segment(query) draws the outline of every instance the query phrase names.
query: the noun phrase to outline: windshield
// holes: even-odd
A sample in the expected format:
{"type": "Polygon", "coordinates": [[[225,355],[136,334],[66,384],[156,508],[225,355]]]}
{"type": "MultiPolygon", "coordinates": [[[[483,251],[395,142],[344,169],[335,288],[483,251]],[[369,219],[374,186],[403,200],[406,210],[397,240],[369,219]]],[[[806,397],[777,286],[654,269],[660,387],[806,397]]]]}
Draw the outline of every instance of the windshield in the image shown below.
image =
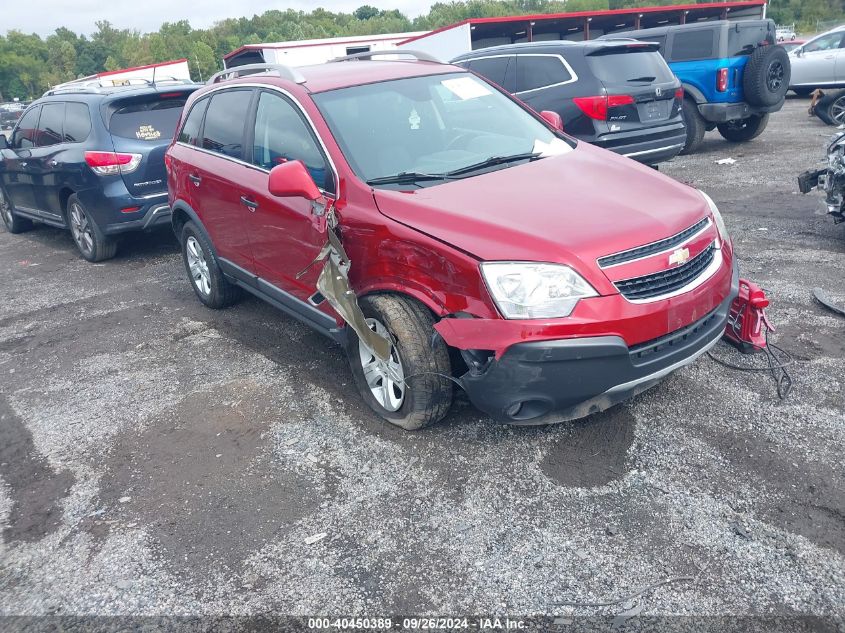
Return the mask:
{"type": "Polygon", "coordinates": [[[364,181],[385,184],[377,181],[404,175],[408,181],[423,186],[439,184],[450,178],[468,177],[492,168],[505,168],[518,162],[569,152],[572,147],[512,100],[469,73],[453,73],[388,81],[336,90],[315,95],[314,99],[355,173],[364,181]]]}

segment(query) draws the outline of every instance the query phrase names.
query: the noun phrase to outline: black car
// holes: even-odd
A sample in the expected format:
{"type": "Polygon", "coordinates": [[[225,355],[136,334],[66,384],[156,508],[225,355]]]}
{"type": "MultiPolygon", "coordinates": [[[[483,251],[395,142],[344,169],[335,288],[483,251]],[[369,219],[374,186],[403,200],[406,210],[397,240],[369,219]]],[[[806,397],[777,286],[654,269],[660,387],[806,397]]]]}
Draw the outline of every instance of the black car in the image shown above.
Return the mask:
{"type": "Polygon", "coordinates": [[[659,53],[657,45],[629,40],[616,40],[611,42],[597,41],[578,42],[556,41],[515,44],[480,49],[460,56],[451,61],[485,77],[513,94],[537,111],[549,110],[560,114],[566,132],[578,138],[650,165],[670,159],[682,150],[686,136],[681,110],[683,98],[680,81],[674,76],[659,53]]]}
{"type": "Polygon", "coordinates": [[[49,92],[32,104],[19,119],[9,139],[0,134],[0,215],[9,232],[18,233],[31,228],[34,221],[70,230],[82,256],[93,263],[115,256],[118,235],[170,223],[164,155],[172,137],[186,99],[199,85],[173,81],[166,85],[145,83],[120,86],[69,85],[49,92]]]}

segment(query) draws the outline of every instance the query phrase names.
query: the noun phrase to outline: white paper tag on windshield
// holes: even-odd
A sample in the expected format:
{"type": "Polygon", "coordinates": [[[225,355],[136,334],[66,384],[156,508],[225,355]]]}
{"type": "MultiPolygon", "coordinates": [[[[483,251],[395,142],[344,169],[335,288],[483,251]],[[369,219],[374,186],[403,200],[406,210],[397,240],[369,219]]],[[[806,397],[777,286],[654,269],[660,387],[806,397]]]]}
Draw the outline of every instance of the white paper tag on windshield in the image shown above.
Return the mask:
{"type": "Polygon", "coordinates": [[[492,93],[481,82],[468,77],[454,78],[441,81],[441,84],[462,100],[467,100],[489,95],[492,93]]]}

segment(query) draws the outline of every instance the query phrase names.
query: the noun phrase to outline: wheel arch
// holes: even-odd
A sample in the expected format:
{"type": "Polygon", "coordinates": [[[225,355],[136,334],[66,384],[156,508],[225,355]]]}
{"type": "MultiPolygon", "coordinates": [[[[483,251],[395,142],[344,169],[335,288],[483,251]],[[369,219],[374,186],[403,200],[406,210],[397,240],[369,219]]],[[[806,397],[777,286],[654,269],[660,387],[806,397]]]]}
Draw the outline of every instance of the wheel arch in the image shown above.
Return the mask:
{"type": "Polygon", "coordinates": [[[684,94],[685,98],[689,98],[697,104],[704,103],[707,101],[705,97],[703,92],[697,87],[687,82],[682,82],[682,86],[684,90],[684,94]]]}
{"type": "Polygon", "coordinates": [[[214,256],[217,257],[216,248],[211,237],[196,211],[190,205],[183,201],[179,200],[172,205],[171,212],[171,226],[177,239],[180,240],[183,227],[189,222],[193,222],[201,232],[210,245],[214,256]]]}

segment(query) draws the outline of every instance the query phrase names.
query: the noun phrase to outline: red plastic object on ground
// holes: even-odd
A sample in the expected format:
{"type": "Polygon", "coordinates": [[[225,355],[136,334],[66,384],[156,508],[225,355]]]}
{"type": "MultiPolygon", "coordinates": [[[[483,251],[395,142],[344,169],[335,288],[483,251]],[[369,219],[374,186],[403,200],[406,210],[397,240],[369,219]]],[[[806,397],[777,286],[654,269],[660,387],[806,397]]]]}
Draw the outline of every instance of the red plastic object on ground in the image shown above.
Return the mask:
{"type": "Polygon", "coordinates": [[[733,302],[730,309],[724,338],[744,353],[749,354],[763,350],[766,346],[766,330],[776,331],[774,326],[769,322],[765,313],[765,309],[770,303],[762,288],[752,282],[744,279],[739,279],[739,294],[733,302]]]}

